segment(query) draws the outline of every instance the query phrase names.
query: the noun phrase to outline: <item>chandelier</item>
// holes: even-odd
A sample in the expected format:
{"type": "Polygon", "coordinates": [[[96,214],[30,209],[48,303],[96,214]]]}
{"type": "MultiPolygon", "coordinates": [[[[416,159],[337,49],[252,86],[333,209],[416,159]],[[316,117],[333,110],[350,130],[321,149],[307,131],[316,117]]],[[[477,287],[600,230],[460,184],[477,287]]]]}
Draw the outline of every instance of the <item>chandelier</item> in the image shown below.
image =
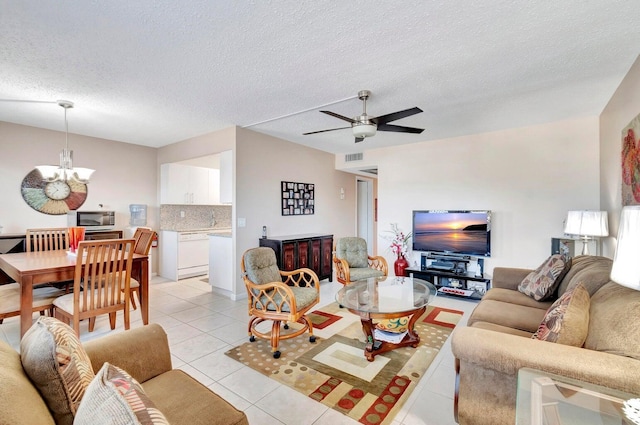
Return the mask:
{"type": "Polygon", "coordinates": [[[45,181],[50,182],[58,180],[62,180],[66,181],[73,180],[82,183],[87,184],[92,174],[95,170],[87,168],[73,167],[73,151],[69,149],[68,140],[68,133],[67,110],[74,107],[73,101],[59,100],[56,103],[64,109],[65,131],[65,147],[61,152],[59,166],[49,165],[41,165],[35,167],[40,173],[45,181]]]}

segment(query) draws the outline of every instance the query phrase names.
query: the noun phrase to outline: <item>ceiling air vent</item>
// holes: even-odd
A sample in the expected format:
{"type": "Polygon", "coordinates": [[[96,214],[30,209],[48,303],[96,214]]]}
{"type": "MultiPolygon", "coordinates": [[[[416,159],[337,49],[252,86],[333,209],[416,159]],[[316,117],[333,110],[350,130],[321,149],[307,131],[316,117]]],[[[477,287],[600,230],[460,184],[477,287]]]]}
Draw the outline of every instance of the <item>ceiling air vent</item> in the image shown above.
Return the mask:
{"type": "Polygon", "coordinates": [[[363,159],[363,153],[355,153],[351,154],[345,154],[345,162],[359,161],[363,159]]]}

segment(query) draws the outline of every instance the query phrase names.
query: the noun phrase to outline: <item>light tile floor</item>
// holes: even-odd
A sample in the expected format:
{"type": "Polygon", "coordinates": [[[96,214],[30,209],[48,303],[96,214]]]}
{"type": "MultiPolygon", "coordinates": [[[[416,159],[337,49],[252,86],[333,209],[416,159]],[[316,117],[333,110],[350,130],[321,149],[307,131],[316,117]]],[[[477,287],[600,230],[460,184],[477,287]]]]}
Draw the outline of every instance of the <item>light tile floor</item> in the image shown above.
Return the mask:
{"type": "MultiPolygon", "coordinates": [[[[247,341],[247,300],[232,301],[225,297],[212,293],[210,286],[201,277],[182,280],[178,282],[153,277],[150,287],[150,321],[161,324],[168,335],[174,368],[182,369],[247,414],[251,425],[298,425],[303,424],[326,425],[358,424],[357,422],[247,367],[224,355],[224,351],[247,341]]],[[[394,421],[392,425],[453,425],[454,365],[449,338],[416,388],[394,421]]],[[[465,314],[459,326],[464,325],[476,302],[443,296],[436,298],[433,304],[440,307],[462,310],[465,314]]],[[[19,321],[17,317],[5,320],[0,327],[0,338],[19,350],[19,321]]],[[[87,341],[110,332],[107,316],[97,318],[95,332],[89,333],[84,322],[81,329],[81,341],[87,341]]],[[[338,282],[322,281],[320,307],[334,301],[335,293],[342,287],[338,282]]],[[[131,327],[142,326],[139,310],[132,312],[131,327]]],[[[119,315],[116,331],[123,331],[123,320],[119,315]]]]}

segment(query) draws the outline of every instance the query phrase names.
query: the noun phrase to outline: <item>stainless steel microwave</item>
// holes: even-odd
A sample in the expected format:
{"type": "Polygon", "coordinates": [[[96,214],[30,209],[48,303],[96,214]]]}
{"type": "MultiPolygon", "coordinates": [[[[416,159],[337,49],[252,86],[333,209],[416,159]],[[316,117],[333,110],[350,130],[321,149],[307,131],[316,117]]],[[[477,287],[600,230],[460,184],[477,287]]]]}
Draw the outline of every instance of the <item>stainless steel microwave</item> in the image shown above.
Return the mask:
{"type": "Polygon", "coordinates": [[[101,230],[101,229],[105,230],[112,229],[115,225],[115,211],[70,211],[68,214],[68,226],[73,227],[81,226],[88,229],[101,230]]]}

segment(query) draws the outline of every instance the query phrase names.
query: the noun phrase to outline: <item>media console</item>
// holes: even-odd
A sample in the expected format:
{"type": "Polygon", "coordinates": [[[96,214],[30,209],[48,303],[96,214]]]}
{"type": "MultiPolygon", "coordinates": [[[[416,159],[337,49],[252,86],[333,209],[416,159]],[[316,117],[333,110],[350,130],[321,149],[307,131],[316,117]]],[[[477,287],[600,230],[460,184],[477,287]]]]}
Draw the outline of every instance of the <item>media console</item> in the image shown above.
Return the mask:
{"type": "Polygon", "coordinates": [[[427,280],[433,283],[438,289],[439,294],[445,294],[479,300],[491,286],[491,279],[483,275],[483,259],[464,255],[452,255],[432,253],[426,253],[421,256],[421,263],[419,267],[405,269],[405,275],[409,277],[412,273],[416,278],[427,280]],[[471,262],[476,264],[475,270],[470,271],[468,266],[471,262]]]}

